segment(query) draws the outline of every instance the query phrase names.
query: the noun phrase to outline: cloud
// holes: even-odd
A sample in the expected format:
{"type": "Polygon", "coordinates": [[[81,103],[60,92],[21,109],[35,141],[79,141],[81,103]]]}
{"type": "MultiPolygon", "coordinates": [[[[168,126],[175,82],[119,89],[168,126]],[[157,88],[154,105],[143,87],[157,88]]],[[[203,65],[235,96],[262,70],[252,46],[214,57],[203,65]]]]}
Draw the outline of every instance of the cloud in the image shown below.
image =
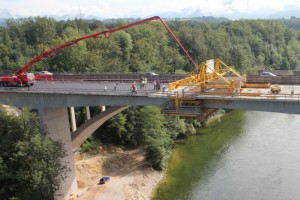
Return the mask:
{"type": "Polygon", "coordinates": [[[79,15],[80,13],[84,15],[94,15],[107,18],[114,18],[136,16],[148,16],[152,14],[166,12],[182,10],[184,9],[199,10],[205,15],[213,15],[213,16],[237,12],[242,13],[249,13],[263,10],[282,11],[285,9],[293,7],[300,7],[300,0],[235,0],[163,0],[165,1],[157,0],[148,1],[134,0],[90,0],[86,1],[80,0],[50,0],[46,1],[34,0],[8,0],[1,2],[0,11],[5,10],[5,9],[15,16],[22,16],[26,17],[31,16],[35,16],[56,15],[61,16],[67,14],[79,15]]]}

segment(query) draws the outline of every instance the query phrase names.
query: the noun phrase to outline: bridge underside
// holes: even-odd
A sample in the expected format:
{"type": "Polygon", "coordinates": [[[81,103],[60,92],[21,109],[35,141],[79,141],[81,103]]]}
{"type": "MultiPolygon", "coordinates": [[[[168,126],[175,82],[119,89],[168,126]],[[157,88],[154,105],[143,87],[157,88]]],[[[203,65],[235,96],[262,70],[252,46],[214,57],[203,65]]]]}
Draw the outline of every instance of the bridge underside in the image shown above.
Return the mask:
{"type": "Polygon", "coordinates": [[[129,107],[130,106],[115,106],[109,108],[103,112],[100,113],[94,117],[87,121],[82,125],[75,131],[72,133],[71,134],[72,140],[72,144],[73,152],[77,150],[81,145],[91,134],[95,132],[95,130],[99,128],[103,123],[115,115],[121,112],[129,107]]]}
{"type": "Polygon", "coordinates": [[[300,114],[300,99],[296,97],[297,98],[285,98],[284,96],[252,97],[250,98],[246,97],[224,96],[220,96],[197,95],[193,96],[174,96],[170,98],[168,102],[164,103],[161,107],[162,114],[189,117],[194,117],[204,121],[213,113],[218,109],[222,108],[223,109],[250,110],[262,111],[269,112],[286,113],[293,114],[300,114]]]}
{"type": "Polygon", "coordinates": [[[63,92],[65,93],[50,93],[12,92],[1,92],[0,99],[0,103],[8,105],[12,105],[16,107],[29,107],[33,109],[43,109],[71,107],[100,106],[98,105],[115,106],[147,106],[145,105],[159,106],[163,104],[168,99],[167,95],[151,95],[147,96],[137,95],[112,95],[90,94],[78,94],[63,92]]]}
{"type": "Polygon", "coordinates": [[[204,99],[202,96],[201,100],[204,102],[204,106],[207,108],[220,108],[227,109],[248,110],[262,111],[269,112],[287,113],[292,114],[300,114],[300,99],[292,101],[285,99],[278,99],[274,100],[270,99],[245,99],[227,98],[226,100],[219,98],[214,98],[204,99]]]}

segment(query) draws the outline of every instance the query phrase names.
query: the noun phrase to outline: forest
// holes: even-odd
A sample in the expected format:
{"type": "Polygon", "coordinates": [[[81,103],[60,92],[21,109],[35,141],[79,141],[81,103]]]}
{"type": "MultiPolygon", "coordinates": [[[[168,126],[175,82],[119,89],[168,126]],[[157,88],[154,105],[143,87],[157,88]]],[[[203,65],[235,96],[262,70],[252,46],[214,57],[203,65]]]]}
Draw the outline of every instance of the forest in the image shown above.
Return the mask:
{"type": "MultiPolygon", "coordinates": [[[[299,19],[283,20],[247,20],[212,22],[202,22],[198,20],[187,20],[174,19],[165,21],[195,61],[199,63],[212,58],[218,58],[241,73],[255,74],[258,68],[265,67],[272,69],[300,70],[300,33],[298,29],[300,23],[299,19]]],[[[29,71],[34,72],[46,70],[56,73],[143,73],[152,71],[161,74],[184,73],[190,72],[194,67],[165,29],[159,22],[154,21],[116,32],[108,38],[98,38],[81,41],[76,45],[59,51],[32,66],[29,71]]],[[[22,115],[12,116],[0,109],[0,134],[2,139],[0,143],[0,195],[8,198],[23,199],[25,194],[29,196],[37,191],[46,196],[58,187],[58,180],[62,179],[59,172],[65,172],[65,166],[57,160],[65,155],[60,144],[42,137],[38,129],[37,116],[25,109],[22,115]],[[47,159],[42,163],[35,159],[32,153],[38,154],[39,157],[53,159],[62,168],[53,170],[49,176],[49,169],[53,169],[52,163],[47,163],[47,159]],[[58,157],[52,158],[52,149],[58,152],[58,157]],[[45,188],[37,188],[41,181],[45,182],[45,188]],[[28,165],[22,160],[30,160],[34,165],[28,165]],[[28,172],[34,176],[24,176],[24,172],[28,172]],[[37,173],[33,167],[41,167],[37,173]],[[50,182],[46,177],[52,176],[50,182]]],[[[113,117],[100,127],[81,147],[82,152],[96,150],[99,145],[104,146],[112,145],[127,148],[144,147],[150,167],[159,170],[166,169],[173,144],[177,140],[196,133],[198,128],[203,124],[193,119],[185,119],[161,115],[158,107],[132,107],[113,117]]],[[[38,17],[19,19],[7,19],[5,25],[0,27],[0,71],[16,71],[36,56],[47,50],[79,37],[128,24],[128,20],[103,21],[78,19],[65,21],[56,21],[50,18],[38,17]]],[[[84,123],[84,112],[82,108],[76,108],[77,127],[84,123]]],[[[91,111],[92,116],[99,113],[99,108],[93,107],[91,111]]]]}
{"type": "MultiPolygon", "coordinates": [[[[165,21],[198,65],[207,59],[219,58],[228,65],[233,67],[241,73],[255,74],[257,68],[266,67],[272,69],[299,70],[300,53],[299,32],[296,28],[299,20],[295,19],[288,20],[243,20],[208,23],[195,20],[178,20],[174,19],[165,21]]],[[[30,71],[48,70],[52,72],[58,72],[124,73],[141,73],[152,71],[163,74],[163,73],[190,72],[194,67],[189,61],[178,46],[165,29],[158,21],[154,21],[116,32],[109,39],[103,38],[91,39],[80,42],[76,45],[59,51],[31,67],[30,71]]],[[[107,21],[87,20],[79,19],[64,21],[56,21],[50,18],[40,17],[35,18],[13,19],[8,19],[5,26],[0,27],[0,70],[16,70],[23,66],[32,58],[49,49],[85,35],[126,25],[130,21],[123,20],[107,21]]]]}
{"type": "Polygon", "coordinates": [[[18,200],[35,199],[48,200],[53,199],[53,195],[59,188],[60,182],[65,179],[68,171],[70,170],[67,162],[60,160],[66,156],[66,152],[64,149],[64,145],[59,141],[54,141],[48,137],[45,137],[47,132],[41,132],[39,129],[38,119],[35,113],[32,113],[27,107],[21,110],[10,108],[0,105],[0,190],[0,195],[1,199],[18,200]]]}

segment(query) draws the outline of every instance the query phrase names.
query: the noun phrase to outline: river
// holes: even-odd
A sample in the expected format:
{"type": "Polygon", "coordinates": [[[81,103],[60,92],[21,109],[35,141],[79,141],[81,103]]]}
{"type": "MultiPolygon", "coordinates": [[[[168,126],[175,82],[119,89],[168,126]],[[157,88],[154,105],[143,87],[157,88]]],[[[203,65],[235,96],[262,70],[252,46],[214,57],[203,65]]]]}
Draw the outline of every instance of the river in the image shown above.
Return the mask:
{"type": "Polygon", "coordinates": [[[300,115],[295,115],[250,111],[232,111],[209,124],[205,128],[201,128],[198,135],[192,136],[185,140],[177,143],[174,148],[165,177],[160,184],[153,198],[155,200],[240,200],[240,199],[247,200],[295,200],[300,198],[300,188],[299,190],[300,179],[300,115]]]}

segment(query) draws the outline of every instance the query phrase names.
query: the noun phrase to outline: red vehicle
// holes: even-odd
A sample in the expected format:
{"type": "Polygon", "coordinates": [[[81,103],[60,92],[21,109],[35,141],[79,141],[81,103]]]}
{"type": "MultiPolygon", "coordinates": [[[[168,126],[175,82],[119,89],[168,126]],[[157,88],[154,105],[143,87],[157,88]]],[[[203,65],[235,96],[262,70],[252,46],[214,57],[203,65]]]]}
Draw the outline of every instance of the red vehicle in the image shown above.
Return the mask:
{"type": "Polygon", "coordinates": [[[3,86],[1,87],[19,86],[19,87],[26,86],[31,86],[33,85],[35,81],[35,77],[33,73],[26,73],[22,74],[16,74],[18,75],[13,74],[11,75],[7,75],[0,77],[0,87],[3,86]]]}
{"type": "Polygon", "coordinates": [[[29,86],[33,85],[36,79],[45,78],[52,78],[52,74],[39,74],[35,76],[34,77],[32,73],[27,73],[27,70],[35,63],[43,59],[44,58],[46,58],[53,53],[57,51],[73,45],[76,44],[82,40],[88,39],[91,38],[99,38],[101,35],[106,38],[109,38],[111,34],[117,31],[126,29],[134,26],[154,20],[159,20],[170,34],[172,37],[185,53],[186,55],[196,68],[197,66],[193,60],[185,49],[180,42],[167,25],[160,17],[156,16],[153,17],[149,18],[131,23],[127,25],[117,28],[100,32],[85,36],[79,38],[68,42],[56,47],[46,51],[42,53],[28,62],[27,64],[17,71],[17,73],[13,75],[8,75],[0,77],[0,86],[8,87],[11,86],[18,86],[20,87],[25,86],[29,86]]]}

